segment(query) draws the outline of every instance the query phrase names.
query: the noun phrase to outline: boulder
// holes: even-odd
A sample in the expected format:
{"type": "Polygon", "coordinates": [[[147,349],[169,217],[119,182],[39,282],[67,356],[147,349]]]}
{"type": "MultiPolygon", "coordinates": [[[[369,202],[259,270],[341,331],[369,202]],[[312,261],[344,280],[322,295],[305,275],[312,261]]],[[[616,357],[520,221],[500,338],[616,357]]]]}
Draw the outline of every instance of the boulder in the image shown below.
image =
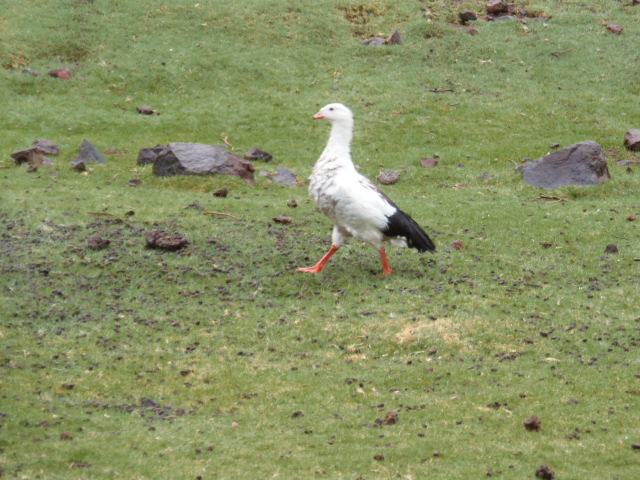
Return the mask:
{"type": "Polygon", "coordinates": [[[640,129],[630,129],[625,135],[624,140],[624,144],[627,149],[634,151],[640,150],[640,129]]]}
{"type": "Polygon", "coordinates": [[[553,188],[565,185],[577,185],[582,186],[599,184],[611,178],[607,166],[606,156],[601,146],[596,141],[583,141],[551,153],[543,157],[528,162],[518,167],[522,171],[524,181],[533,186],[547,188],[553,188]]]}
{"type": "Polygon", "coordinates": [[[153,173],[158,176],[169,176],[181,174],[196,174],[200,175],[217,174],[237,175],[252,185],[255,181],[254,174],[255,169],[252,163],[241,156],[227,151],[222,148],[206,144],[196,143],[173,142],[165,146],[160,145],[152,148],[142,149],[138,157],[138,163],[153,163],[153,173]]]}

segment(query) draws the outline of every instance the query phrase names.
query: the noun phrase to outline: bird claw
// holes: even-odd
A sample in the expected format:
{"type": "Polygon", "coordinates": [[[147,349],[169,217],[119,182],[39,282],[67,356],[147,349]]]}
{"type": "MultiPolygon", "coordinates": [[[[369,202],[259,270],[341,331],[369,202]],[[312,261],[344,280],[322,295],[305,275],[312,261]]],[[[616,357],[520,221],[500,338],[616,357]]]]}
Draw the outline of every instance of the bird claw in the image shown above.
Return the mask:
{"type": "Polygon", "coordinates": [[[323,268],[316,265],[312,267],[300,267],[296,270],[303,272],[312,273],[316,273],[320,272],[323,268]]]}

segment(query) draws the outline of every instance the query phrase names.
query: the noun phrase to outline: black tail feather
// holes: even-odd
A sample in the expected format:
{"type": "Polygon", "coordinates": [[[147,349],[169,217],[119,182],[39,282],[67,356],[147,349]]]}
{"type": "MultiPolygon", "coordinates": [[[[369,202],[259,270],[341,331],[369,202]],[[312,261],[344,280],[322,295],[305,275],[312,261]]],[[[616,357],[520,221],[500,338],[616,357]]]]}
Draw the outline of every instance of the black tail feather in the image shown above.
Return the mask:
{"type": "Polygon", "coordinates": [[[390,217],[388,217],[388,222],[387,227],[383,230],[383,234],[388,237],[402,237],[406,239],[407,247],[415,248],[420,252],[430,251],[434,252],[436,248],[435,244],[419,225],[406,213],[399,209],[390,217]]]}

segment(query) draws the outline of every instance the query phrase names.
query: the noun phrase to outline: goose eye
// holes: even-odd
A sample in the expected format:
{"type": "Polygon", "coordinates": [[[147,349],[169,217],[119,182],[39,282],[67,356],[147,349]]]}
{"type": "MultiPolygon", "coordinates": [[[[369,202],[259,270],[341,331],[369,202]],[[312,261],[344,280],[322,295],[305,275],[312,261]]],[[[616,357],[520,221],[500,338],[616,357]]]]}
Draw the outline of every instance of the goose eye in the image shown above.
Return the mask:
{"type": "Polygon", "coordinates": [[[332,107],[330,107],[329,110],[332,111],[335,109],[332,107]]]}

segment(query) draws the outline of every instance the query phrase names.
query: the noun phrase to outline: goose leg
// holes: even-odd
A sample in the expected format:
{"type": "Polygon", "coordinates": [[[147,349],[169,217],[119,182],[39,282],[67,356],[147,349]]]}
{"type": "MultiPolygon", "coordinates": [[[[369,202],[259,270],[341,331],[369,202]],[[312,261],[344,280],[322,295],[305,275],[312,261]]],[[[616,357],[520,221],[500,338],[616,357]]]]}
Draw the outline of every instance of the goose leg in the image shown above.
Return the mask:
{"type": "Polygon", "coordinates": [[[379,253],[382,261],[383,269],[383,275],[387,275],[393,272],[388,263],[386,252],[384,246],[379,249],[379,253]]]}
{"type": "Polygon", "coordinates": [[[325,264],[333,254],[337,251],[339,247],[334,244],[332,244],[328,252],[319,260],[317,264],[311,267],[299,267],[298,270],[299,271],[314,273],[320,272],[324,268],[325,264]]]}

